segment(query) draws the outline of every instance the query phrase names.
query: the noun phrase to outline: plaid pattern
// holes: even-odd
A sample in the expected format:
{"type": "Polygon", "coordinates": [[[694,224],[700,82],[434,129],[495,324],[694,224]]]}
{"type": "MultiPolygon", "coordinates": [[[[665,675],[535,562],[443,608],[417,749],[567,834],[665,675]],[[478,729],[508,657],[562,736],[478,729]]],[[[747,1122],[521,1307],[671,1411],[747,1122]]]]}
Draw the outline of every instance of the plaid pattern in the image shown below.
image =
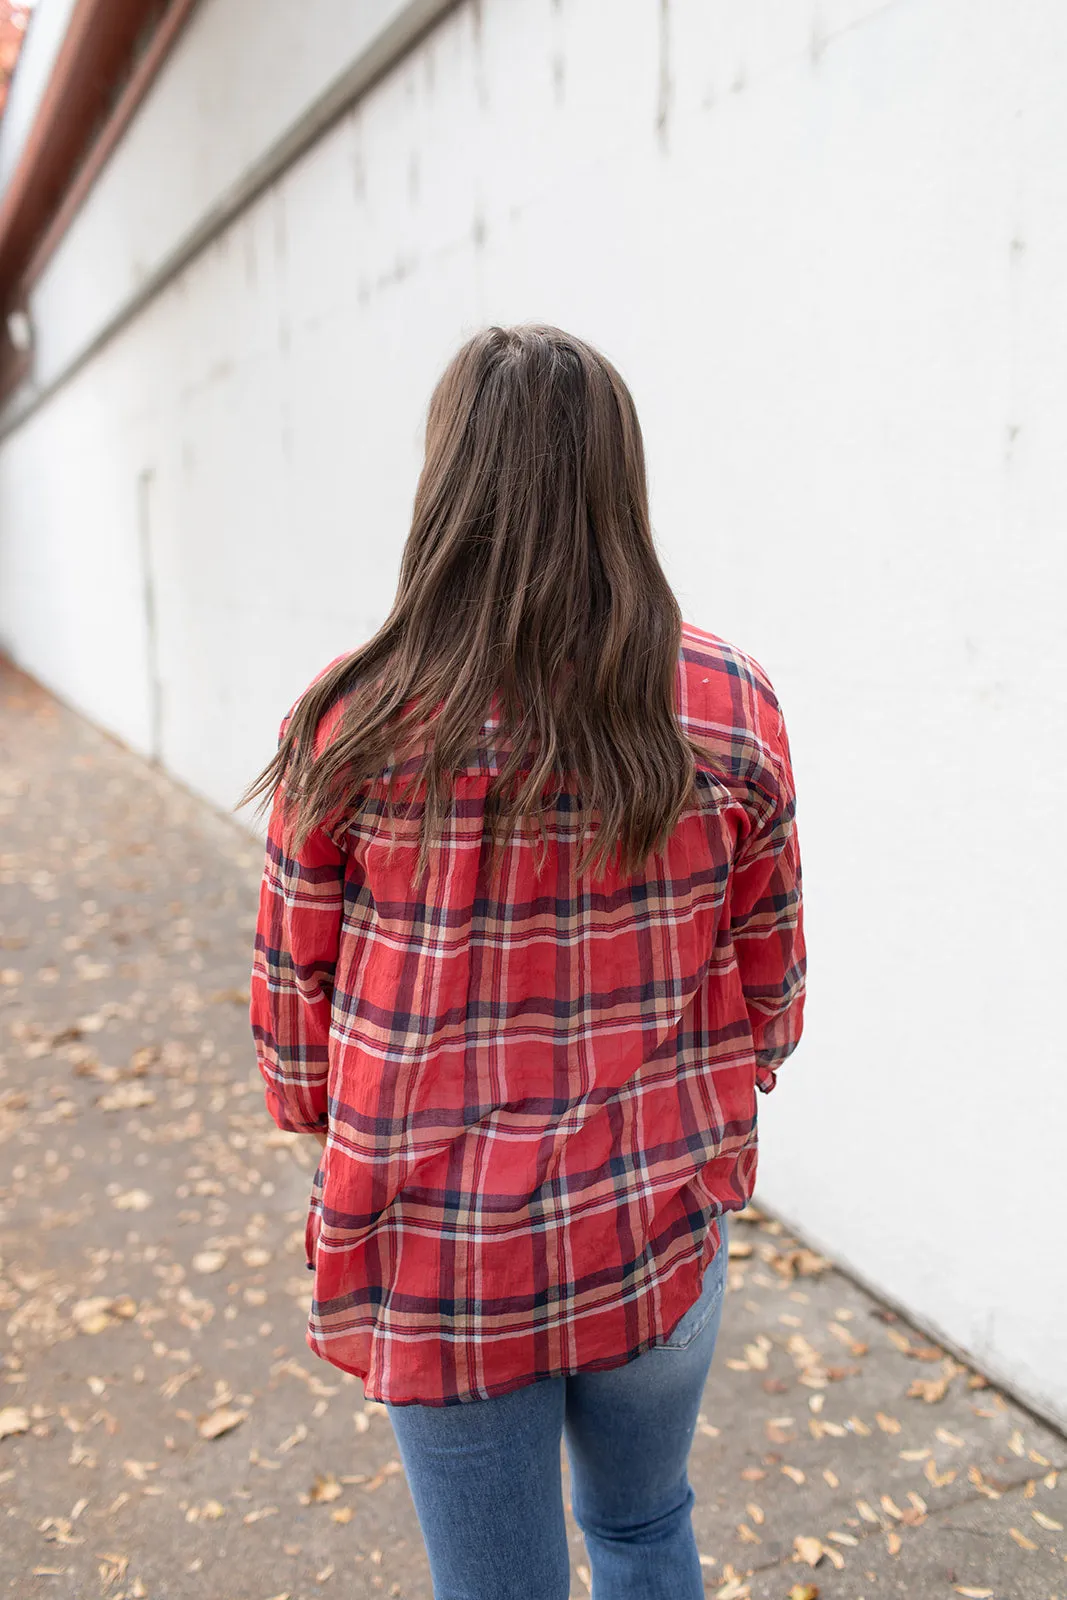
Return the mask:
{"type": "Polygon", "coordinates": [[[318,1356],[363,1378],[367,1396],[394,1403],[446,1404],[499,1394],[543,1377],[622,1364],[664,1338],[698,1294],[703,1270],[719,1246],[718,1216],[747,1202],[756,1173],[756,1086],[766,1091],[801,1035],[806,964],[791,760],[780,708],[763,668],[716,636],[686,624],[679,661],[678,704],[684,727],[713,753],[698,771],[699,794],[644,877],[575,878],[583,838],[567,794],[544,815],[550,853],[539,876],[535,828],[507,844],[500,876],[488,884],[483,833],[484,796],[496,762],[488,720],[481,747],[457,781],[447,838],[434,851],[425,883],[412,885],[418,812],[405,819],[392,864],[382,778],[369,785],[357,820],[337,838],[318,831],[296,859],[286,851],[277,802],[269,829],[252,980],[251,1018],[269,1111],[284,1130],[328,1129],[328,1142],[312,1183],[305,1241],[315,1289],[305,1339],[318,1356]]]}

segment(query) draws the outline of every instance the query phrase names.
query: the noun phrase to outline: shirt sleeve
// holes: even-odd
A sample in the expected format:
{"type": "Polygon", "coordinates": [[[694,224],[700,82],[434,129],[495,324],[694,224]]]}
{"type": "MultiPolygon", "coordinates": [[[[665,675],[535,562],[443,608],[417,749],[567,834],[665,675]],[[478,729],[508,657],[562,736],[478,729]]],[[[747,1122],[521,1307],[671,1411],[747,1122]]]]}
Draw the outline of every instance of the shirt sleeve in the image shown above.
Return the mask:
{"type": "Polygon", "coordinates": [[[801,863],[795,819],[796,799],[788,739],[780,709],[777,724],[774,797],[768,796],[759,820],[746,840],[734,867],[732,899],[731,931],[755,1048],[757,1087],[765,1093],[775,1088],[777,1069],[793,1051],[801,1038],[806,982],[806,949],[804,936],[801,863]]]}
{"type": "Polygon", "coordinates": [[[345,855],[323,829],[315,829],[297,856],[288,850],[282,812],[282,792],[279,788],[272,808],[260,894],[251,985],[250,1015],[259,1068],[265,1082],[267,1107],[278,1127],[288,1132],[324,1131],[328,1124],[328,1080],[331,1010],[344,901],[345,855]]]}

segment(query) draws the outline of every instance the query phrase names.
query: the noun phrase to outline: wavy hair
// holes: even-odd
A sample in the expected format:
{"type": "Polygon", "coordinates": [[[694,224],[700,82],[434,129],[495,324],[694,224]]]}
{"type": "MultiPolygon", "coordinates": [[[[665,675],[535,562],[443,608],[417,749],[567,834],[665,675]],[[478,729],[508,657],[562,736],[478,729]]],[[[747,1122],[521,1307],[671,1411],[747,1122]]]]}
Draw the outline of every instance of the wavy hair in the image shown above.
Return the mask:
{"type": "Polygon", "coordinates": [[[389,768],[388,804],[394,807],[399,766],[412,776],[423,797],[403,814],[419,817],[419,876],[449,817],[453,776],[469,762],[491,708],[499,708],[490,742],[501,754],[486,800],[494,865],[504,836],[533,816],[544,844],[543,808],[569,786],[591,837],[577,870],[600,872],[614,853],[620,872],[634,873],[665,844],[694,791],[695,756],[703,753],[681,729],[675,703],[682,616],[655,551],[650,525],[642,435],[632,397],[615,367],[589,344],[550,325],[485,328],[465,343],[448,365],[430,400],[421,470],[394,605],[377,634],[315,681],[296,705],[272,759],[241,800],[268,802],[281,784],[295,851],[318,825],[347,826],[359,811],[363,785],[389,768]],[[337,712],[327,739],[316,737],[330,712],[337,712]]]}

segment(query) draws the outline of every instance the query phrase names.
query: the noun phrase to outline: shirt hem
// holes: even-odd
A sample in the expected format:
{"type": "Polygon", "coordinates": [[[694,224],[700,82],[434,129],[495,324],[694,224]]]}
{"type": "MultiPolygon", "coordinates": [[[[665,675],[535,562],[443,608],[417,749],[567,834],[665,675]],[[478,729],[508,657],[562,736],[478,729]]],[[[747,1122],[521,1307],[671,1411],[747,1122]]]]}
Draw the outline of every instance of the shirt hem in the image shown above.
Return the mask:
{"type": "MultiPolygon", "coordinates": [[[[305,1342],[308,1348],[323,1361],[339,1370],[359,1378],[363,1384],[365,1398],[392,1407],[421,1405],[440,1409],[448,1406],[496,1398],[550,1379],[573,1376],[582,1373],[615,1370],[653,1349],[660,1347],[669,1336],[671,1329],[662,1330],[624,1351],[544,1372],[518,1373],[482,1387],[477,1391],[444,1396],[439,1394],[395,1396],[386,1394],[379,1383],[368,1382],[370,1367],[347,1362],[324,1351],[308,1324],[305,1330],[305,1342]]],[[[699,1296],[703,1277],[722,1248],[721,1241],[711,1256],[699,1260],[700,1280],[696,1289],[699,1296]]],[[[674,1318],[675,1323],[688,1310],[686,1305],[674,1318]]]]}

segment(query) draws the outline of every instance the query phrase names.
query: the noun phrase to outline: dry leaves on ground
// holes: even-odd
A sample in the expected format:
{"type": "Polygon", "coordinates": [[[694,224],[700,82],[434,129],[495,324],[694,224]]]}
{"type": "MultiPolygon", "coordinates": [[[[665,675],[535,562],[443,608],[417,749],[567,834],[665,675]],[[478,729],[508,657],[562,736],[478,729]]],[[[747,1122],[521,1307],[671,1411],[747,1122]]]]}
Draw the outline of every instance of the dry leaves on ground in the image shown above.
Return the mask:
{"type": "Polygon", "coordinates": [[[30,1418],[26,1409],[18,1406],[6,1406],[0,1409],[0,1438],[27,1432],[30,1427],[30,1418]]]}
{"type": "Polygon", "coordinates": [[[223,1251],[210,1249],[198,1253],[192,1257],[192,1267],[196,1272],[206,1275],[220,1271],[227,1264],[227,1256],[223,1251]]]}
{"type": "Polygon", "coordinates": [[[221,1436],[237,1427],[247,1416],[247,1411],[228,1408],[224,1408],[202,1415],[197,1420],[197,1431],[202,1438],[210,1440],[221,1436]]]}
{"type": "Polygon", "coordinates": [[[315,1476],[310,1492],[298,1496],[302,1504],[331,1502],[341,1496],[343,1492],[342,1484],[332,1472],[315,1476]]]}
{"type": "Polygon", "coordinates": [[[86,1334],[96,1334],[121,1321],[128,1320],[136,1314],[137,1306],[130,1296],[111,1297],[107,1296],[93,1296],[76,1302],[72,1308],[71,1316],[79,1332],[86,1334]]]}
{"type": "Polygon", "coordinates": [[[828,1552],[820,1539],[808,1536],[797,1536],[794,1540],[794,1547],[797,1558],[808,1563],[811,1567],[815,1568],[828,1552]]]}
{"type": "Polygon", "coordinates": [[[155,1104],[155,1093],[138,1082],[132,1081],[121,1084],[113,1090],[97,1099],[97,1104],[103,1111],[117,1111],[143,1108],[155,1104]]]}

